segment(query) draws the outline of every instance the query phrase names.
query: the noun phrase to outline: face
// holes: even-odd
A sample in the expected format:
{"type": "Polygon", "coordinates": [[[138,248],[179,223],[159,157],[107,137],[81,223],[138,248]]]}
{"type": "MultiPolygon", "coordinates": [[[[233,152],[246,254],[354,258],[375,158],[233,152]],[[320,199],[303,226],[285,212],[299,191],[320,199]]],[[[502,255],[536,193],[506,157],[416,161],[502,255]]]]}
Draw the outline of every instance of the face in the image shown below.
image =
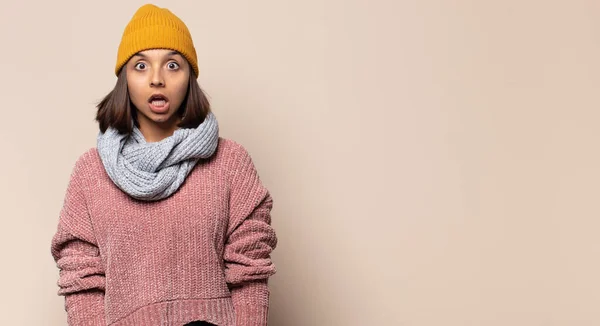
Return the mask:
{"type": "Polygon", "coordinates": [[[174,51],[165,49],[152,49],[140,52],[132,57],[126,65],[127,73],[127,82],[130,99],[137,111],[137,118],[141,129],[151,129],[155,128],[166,129],[175,129],[180,118],[176,113],[186,96],[190,74],[190,67],[183,56],[174,51]]]}

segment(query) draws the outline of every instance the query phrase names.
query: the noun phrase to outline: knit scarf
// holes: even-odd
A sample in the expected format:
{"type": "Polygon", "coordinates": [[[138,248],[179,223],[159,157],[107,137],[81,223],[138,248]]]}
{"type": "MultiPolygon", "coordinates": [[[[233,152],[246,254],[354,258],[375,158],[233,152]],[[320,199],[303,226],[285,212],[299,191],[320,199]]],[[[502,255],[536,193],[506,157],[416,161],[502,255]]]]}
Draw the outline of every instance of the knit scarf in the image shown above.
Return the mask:
{"type": "Polygon", "coordinates": [[[122,190],[134,198],[147,201],[153,201],[165,198],[176,192],[183,183],[190,172],[201,158],[209,158],[216,150],[218,144],[219,134],[218,123],[213,113],[209,113],[204,121],[196,128],[179,128],[170,136],[158,142],[147,143],[139,128],[134,124],[132,134],[120,134],[113,128],[108,128],[105,133],[100,132],[97,137],[97,149],[106,171],[111,180],[122,190]]]}

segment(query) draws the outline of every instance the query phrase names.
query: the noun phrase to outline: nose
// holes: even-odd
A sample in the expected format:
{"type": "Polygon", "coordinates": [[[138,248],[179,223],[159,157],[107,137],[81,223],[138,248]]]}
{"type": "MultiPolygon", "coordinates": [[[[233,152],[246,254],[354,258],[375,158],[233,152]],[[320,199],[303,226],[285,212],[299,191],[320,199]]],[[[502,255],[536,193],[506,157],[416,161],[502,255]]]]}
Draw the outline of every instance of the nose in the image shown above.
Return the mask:
{"type": "Polygon", "coordinates": [[[162,75],[160,69],[158,69],[152,74],[151,79],[150,87],[160,87],[164,86],[164,80],[162,75]]]}

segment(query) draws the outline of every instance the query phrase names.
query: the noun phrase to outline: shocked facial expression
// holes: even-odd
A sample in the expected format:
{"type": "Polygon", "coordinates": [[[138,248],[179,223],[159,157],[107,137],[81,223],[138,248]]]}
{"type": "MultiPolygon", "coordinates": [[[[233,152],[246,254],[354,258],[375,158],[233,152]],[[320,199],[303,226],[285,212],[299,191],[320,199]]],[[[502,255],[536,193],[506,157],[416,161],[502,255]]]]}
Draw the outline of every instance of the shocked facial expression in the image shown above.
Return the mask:
{"type": "Polygon", "coordinates": [[[175,51],[166,49],[149,49],[136,54],[126,63],[128,89],[130,98],[137,111],[137,118],[140,125],[146,128],[156,127],[165,128],[175,127],[180,118],[176,113],[184,100],[187,92],[190,75],[190,66],[182,55],[175,51]]]}

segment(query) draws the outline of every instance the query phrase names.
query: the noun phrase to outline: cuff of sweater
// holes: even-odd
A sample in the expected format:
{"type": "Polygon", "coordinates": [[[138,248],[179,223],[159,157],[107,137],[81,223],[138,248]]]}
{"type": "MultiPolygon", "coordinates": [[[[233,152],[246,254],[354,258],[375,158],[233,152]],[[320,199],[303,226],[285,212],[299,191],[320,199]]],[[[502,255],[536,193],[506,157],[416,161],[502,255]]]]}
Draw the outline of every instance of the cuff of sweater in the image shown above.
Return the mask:
{"type": "Polygon", "coordinates": [[[259,306],[241,305],[235,307],[236,322],[236,326],[266,326],[268,321],[268,306],[259,306]]]}
{"type": "Polygon", "coordinates": [[[79,326],[79,325],[92,326],[106,326],[104,300],[104,293],[96,291],[87,291],[85,292],[74,293],[65,296],[65,305],[67,313],[67,319],[68,325],[79,326]]]}
{"type": "Polygon", "coordinates": [[[270,294],[266,279],[263,280],[251,281],[232,289],[232,296],[236,318],[236,326],[266,326],[267,324],[269,305],[269,298],[270,294]]]}

